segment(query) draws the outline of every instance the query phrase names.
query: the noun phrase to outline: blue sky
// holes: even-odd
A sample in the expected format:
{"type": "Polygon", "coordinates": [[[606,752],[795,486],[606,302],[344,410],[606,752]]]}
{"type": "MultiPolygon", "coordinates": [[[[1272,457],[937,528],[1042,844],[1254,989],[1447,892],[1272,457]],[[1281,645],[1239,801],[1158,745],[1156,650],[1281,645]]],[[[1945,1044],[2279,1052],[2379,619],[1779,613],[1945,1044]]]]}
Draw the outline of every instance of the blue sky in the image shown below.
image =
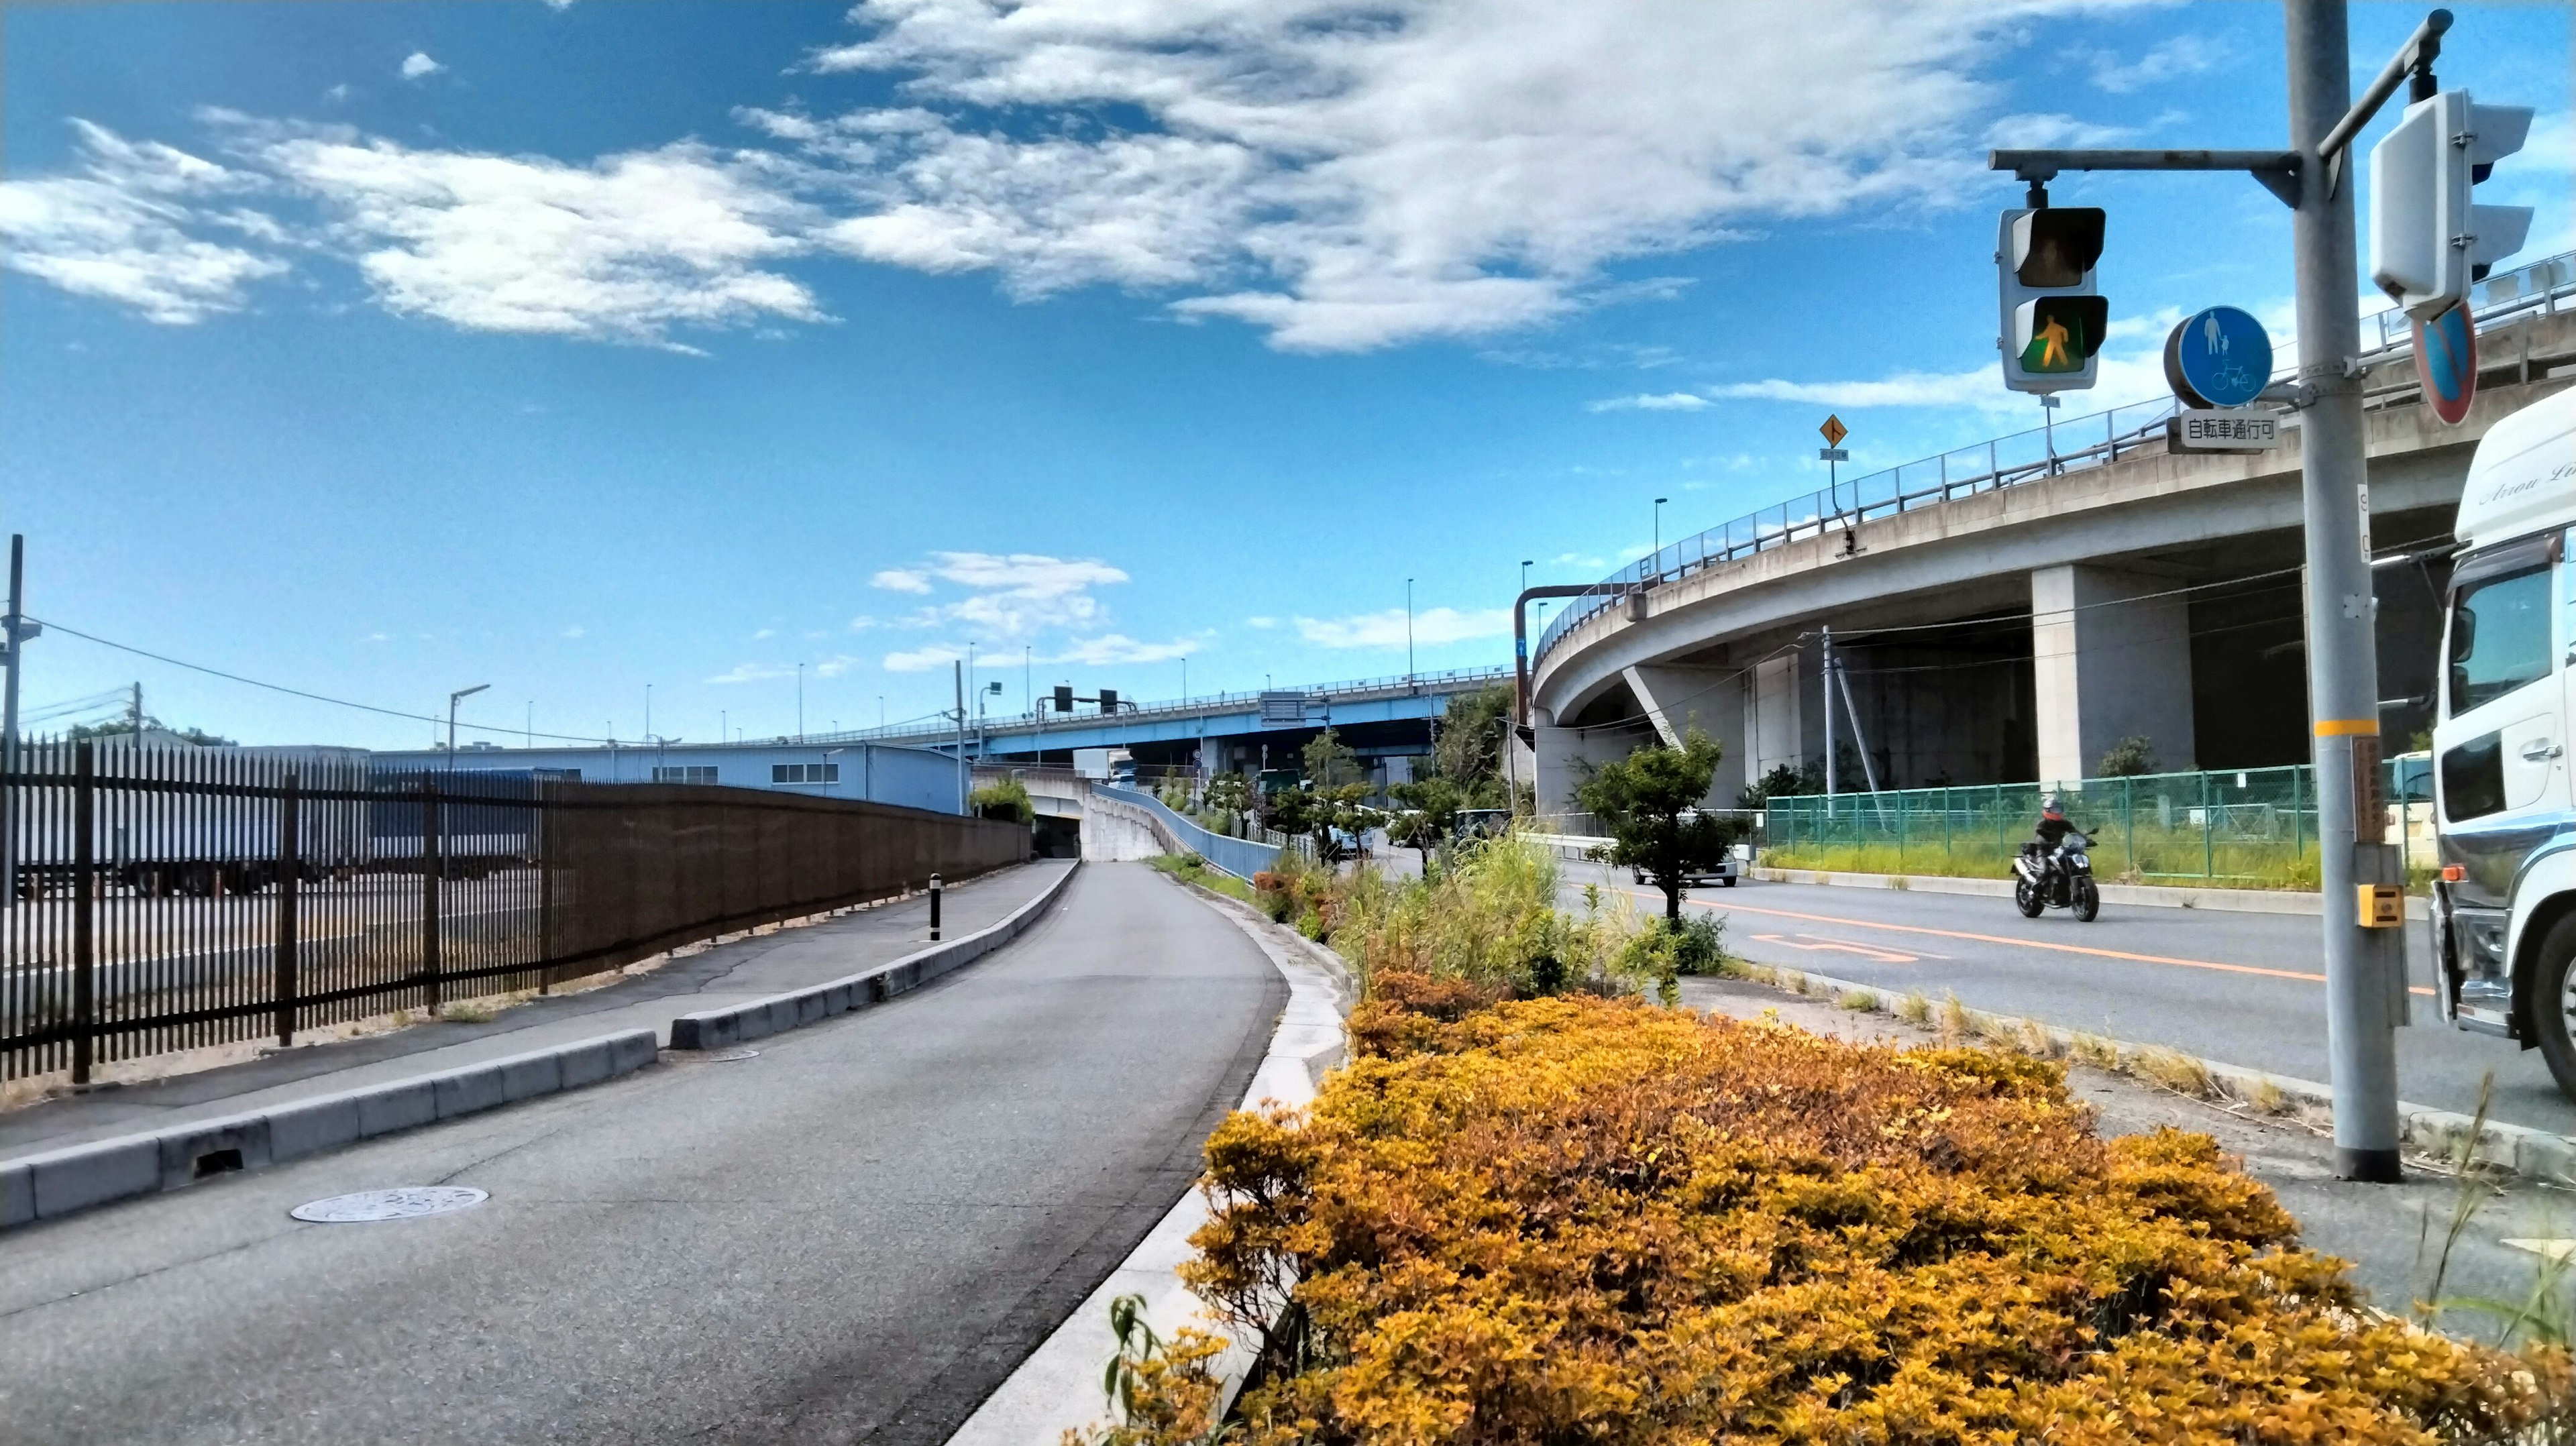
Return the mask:
{"type": "MultiPolygon", "coordinates": [[[[2276,5],[1790,4],[1045,0],[1005,14],[977,0],[340,3],[11,6],[0,39],[0,528],[29,535],[30,612],[87,633],[257,678],[423,714],[475,682],[468,723],[585,736],[659,734],[789,731],[803,662],[806,727],[860,726],[946,706],[950,656],[972,643],[1015,710],[1028,676],[1156,698],[1191,691],[1402,673],[1406,578],[1420,669],[1504,662],[1517,581],[1588,581],[1645,549],[1661,495],[1666,540],[1820,485],[1814,426],[1839,411],[1860,471],[2038,423],[1993,377],[1993,215],[2019,188],[1980,169],[1989,144],[2280,145],[2280,17],[2276,5]]],[[[2288,212],[2244,177],[2062,180],[2057,201],[2108,206],[2114,335],[2102,389],[2069,397],[2065,417],[2160,393],[2153,352],[2179,314],[2228,301],[2289,329],[2288,212]]],[[[2445,83],[2540,111],[2532,143],[2480,197],[2540,207],[2526,260],[2576,246],[2568,9],[2461,5],[2441,70],[2445,83]]],[[[28,649],[31,709],[141,679],[154,714],[256,740],[416,745],[431,729],[246,688],[53,634],[28,649]]],[[[2356,73],[2374,71],[2423,7],[2355,6],[2356,73]]]]}

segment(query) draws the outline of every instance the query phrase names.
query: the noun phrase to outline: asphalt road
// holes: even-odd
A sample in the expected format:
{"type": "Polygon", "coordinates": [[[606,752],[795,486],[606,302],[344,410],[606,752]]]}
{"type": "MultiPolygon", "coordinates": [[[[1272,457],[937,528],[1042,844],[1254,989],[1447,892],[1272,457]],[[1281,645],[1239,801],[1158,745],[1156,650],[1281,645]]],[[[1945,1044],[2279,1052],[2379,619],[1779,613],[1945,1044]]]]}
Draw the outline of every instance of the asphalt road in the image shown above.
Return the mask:
{"type": "Polygon", "coordinates": [[[1203,1134],[1238,1100],[1265,1049],[1287,990],[1252,942],[1222,916],[1141,865],[1086,865],[1044,923],[979,965],[884,1007],[759,1043],[756,1059],[666,1064],[625,1081],[11,1234],[0,1251],[0,1413],[11,1442],[939,1442],[1095,1286],[1189,1185],[1203,1134]],[[361,1188],[448,1183],[491,1191],[480,1207],[423,1219],[367,1225],[304,1225],[286,1215],[297,1204],[361,1188]]]}
{"type": "MultiPolygon", "coordinates": [[[[1743,958],[1937,999],[1951,991],[1971,1007],[2018,1015],[2311,1081],[2329,1080],[2319,923],[2315,917],[2105,904],[2098,920],[2086,925],[2061,910],[2024,920],[2008,899],[1744,880],[1737,888],[1695,888],[1687,897],[1725,918],[1728,948],[1743,958]]],[[[2415,1024],[2398,1031],[2399,1088],[2407,1101],[2468,1113],[2476,1109],[2483,1076],[2493,1073],[2492,1117],[2519,1124],[2576,1134],[2576,1107],[2558,1092],[2537,1052],[2442,1025],[2434,1011],[2422,924],[2408,928],[2415,1024]]],[[[1661,910],[1661,895],[1593,865],[1569,862],[1561,871],[1568,907],[1581,908],[1581,885],[1593,881],[1630,893],[1641,911],[1661,910]]]]}

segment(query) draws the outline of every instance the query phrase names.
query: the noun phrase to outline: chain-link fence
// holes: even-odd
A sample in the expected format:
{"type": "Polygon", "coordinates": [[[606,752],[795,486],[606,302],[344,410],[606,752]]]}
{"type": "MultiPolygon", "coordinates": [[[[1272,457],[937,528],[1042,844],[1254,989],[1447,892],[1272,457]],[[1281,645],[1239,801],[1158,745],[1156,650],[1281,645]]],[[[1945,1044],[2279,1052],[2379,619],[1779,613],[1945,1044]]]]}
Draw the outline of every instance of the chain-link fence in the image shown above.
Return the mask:
{"type": "MultiPolygon", "coordinates": [[[[1781,866],[1873,873],[2003,877],[2039,817],[2042,797],[2055,792],[2069,820],[2091,838],[2095,871],[2106,880],[2312,890],[2320,886],[2316,784],[2310,765],[2094,779],[2058,784],[2029,783],[1773,798],[1766,807],[1767,861],[1781,866]]],[[[2383,789],[2391,842],[2400,842],[2411,873],[2434,866],[2429,775],[2419,755],[2384,762],[2383,789]]]]}

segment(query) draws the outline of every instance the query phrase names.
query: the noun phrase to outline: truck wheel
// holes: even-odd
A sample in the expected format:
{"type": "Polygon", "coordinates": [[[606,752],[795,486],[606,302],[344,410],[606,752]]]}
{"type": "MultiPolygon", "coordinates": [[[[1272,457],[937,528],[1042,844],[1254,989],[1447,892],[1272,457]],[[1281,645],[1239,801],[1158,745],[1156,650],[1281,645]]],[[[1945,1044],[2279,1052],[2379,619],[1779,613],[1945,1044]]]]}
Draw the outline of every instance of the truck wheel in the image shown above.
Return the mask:
{"type": "Polygon", "coordinates": [[[2576,1036],[2576,971],[2576,921],[2576,913],[2559,918],[2543,937],[2534,960],[2535,967],[2525,999],[2525,1019],[2559,1089],[2571,1099],[2576,1099],[2576,1036]]]}

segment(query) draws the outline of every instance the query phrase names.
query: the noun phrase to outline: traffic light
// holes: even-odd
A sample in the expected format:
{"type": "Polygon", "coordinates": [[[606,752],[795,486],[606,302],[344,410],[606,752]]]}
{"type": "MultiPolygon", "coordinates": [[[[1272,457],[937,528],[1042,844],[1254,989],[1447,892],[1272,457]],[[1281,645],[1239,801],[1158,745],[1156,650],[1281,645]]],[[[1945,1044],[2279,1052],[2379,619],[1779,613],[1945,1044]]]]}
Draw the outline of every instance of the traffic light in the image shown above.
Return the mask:
{"type": "Polygon", "coordinates": [[[1113,689],[1104,687],[1100,691],[1098,697],[1099,710],[1104,715],[1116,714],[1118,707],[1118,693],[1113,689]]]}
{"type": "Polygon", "coordinates": [[[2002,213],[1996,259],[1999,267],[2000,344],[2006,385],[2016,391],[2046,393],[2093,387],[2098,376],[2096,356],[2107,326],[2108,301],[2095,293],[2094,269],[2103,249],[2106,217],[2101,208],[2041,206],[2002,213]]]}
{"type": "Polygon", "coordinates": [[[1074,708],[1074,695],[1071,685],[1056,685],[1053,690],[1053,707],[1057,713],[1071,714],[1074,708]]]}
{"type": "Polygon", "coordinates": [[[2371,216],[2372,280],[2412,318],[2428,323],[2468,299],[2471,284],[2485,277],[2492,263],[2522,248],[2534,214],[2530,208],[2473,205],[2472,186],[2487,179],[2496,161],[2521,149],[2534,114],[2529,107],[2477,106],[2467,91],[2446,91],[2410,105],[2393,131],[2371,153],[2371,216]]]}

